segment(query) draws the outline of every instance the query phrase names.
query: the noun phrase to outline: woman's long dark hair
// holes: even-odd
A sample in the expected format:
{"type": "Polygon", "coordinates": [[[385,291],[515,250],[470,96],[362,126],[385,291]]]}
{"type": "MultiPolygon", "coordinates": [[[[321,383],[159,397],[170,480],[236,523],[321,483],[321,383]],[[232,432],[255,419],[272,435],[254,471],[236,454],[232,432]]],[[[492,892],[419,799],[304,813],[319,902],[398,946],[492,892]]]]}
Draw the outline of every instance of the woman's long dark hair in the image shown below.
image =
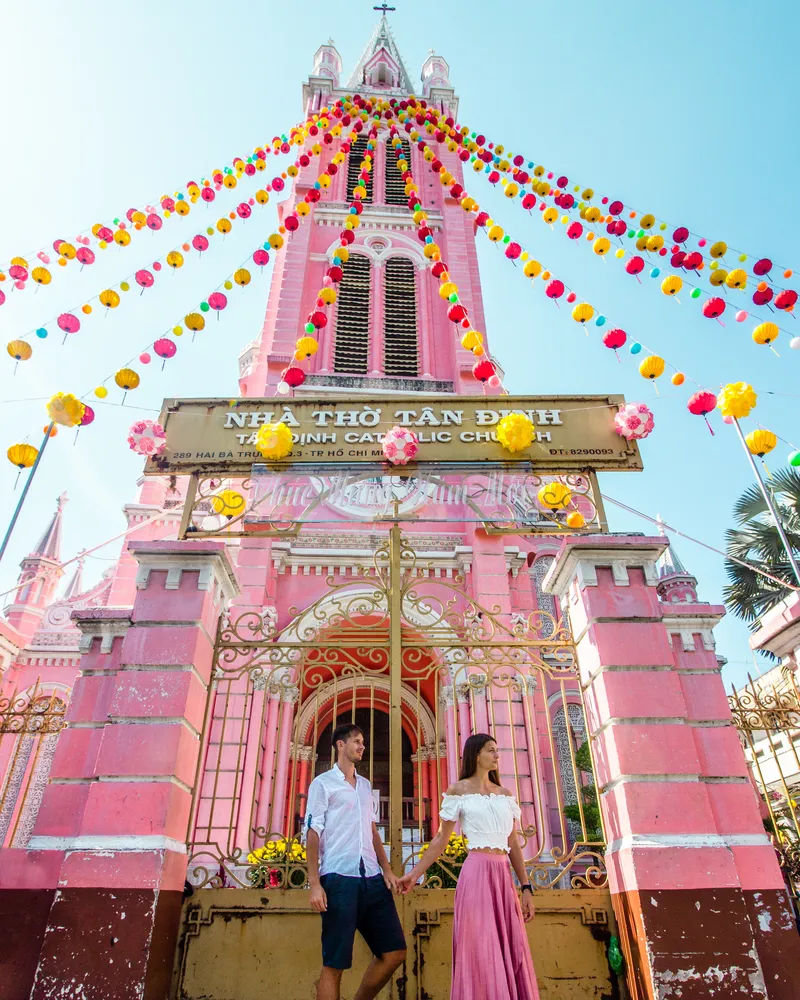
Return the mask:
{"type": "MultiPolygon", "coordinates": [[[[494,738],[487,734],[477,734],[468,737],[463,747],[461,770],[459,779],[464,780],[473,776],[477,769],[477,760],[478,756],[487,742],[494,742],[494,738]]],[[[497,770],[491,770],[488,775],[491,782],[499,786],[501,785],[497,770]]]]}

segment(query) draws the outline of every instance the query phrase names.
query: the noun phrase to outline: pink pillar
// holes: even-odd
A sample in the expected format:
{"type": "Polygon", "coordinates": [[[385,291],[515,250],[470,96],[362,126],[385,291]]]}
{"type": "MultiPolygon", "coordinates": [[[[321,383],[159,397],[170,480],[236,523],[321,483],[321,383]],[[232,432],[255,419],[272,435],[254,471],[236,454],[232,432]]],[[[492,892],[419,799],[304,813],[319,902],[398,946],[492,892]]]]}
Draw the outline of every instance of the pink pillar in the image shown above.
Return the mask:
{"type": "Polygon", "coordinates": [[[83,635],[81,668],[68,713],[69,727],[61,733],[47,786],[28,851],[8,851],[0,861],[4,888],[59,889],[49,899],[38,890],[31,907],[44,921],[42,934],[29,927],[37,953],[31,1000],[51,1000],[63,992],[65,982],[98,1000],[140,997],[147,1000],[168,996],[186,874],[190,814],[218,617],[237,589],[224,544],[215,541],[173,542],[135,542],[130,548],[139,564],[136,598],[132,611],[99,608],[74,613],[83,635]],[[116,958],[113,975],[108,974],[110,959],[116,958]]]}
{"type": "Polygon", "coordinates": [[[279,692],[271,693],[268,701],[265,728],[266,741],[261,762],[261,780],[258,796],[258,804],[256,818],[256,828],[265,830],[266,837],[275,832],[278,828],[274,821],[271,808],[272,800],[271,794],[274,769],[280,698],[279,692]]]}
{"type": "Polygon", "coordinates": [[[456,686],[456,691],[458,715],[458,761],[460,761],[461,754],[466,739],[472,734],[472,730],[470,714],[469,691],[467,684],[461,684],[456,686]]]}
{"type": "Polygon", "coordinates": [[[418,753],[418,762],[417,766],[420,772],[422,808],[422,812],[420,819],[423,823],[430,814],[430,800],[431,796],[430,787],[430,762],[426,756],[422,760],[418,753]]]}
{"type": "Polygon", "coordinates": [[[377,375],[383,372],[384,368],[383,352],[384,348],[384,291],[385,277],[382,263],[376,263],[371,266],[371,287],[370,332],[368,364],[368,375],[377,375]]]}
{"type": "Polygon", "coordinates": [[[272,827],[283,835],[287,834],[287,823],[291,818],[286,816],[287,804],[287,784],[290,747],[294,709],[299,694],[296,688],[282,687],[281,694],[280,719],[280,738],[277,748],[277,759],[274,789],[272,797],[273,805],[273,816],[272,827]]]}
{"type": "Polygon", "coordinates": [[[439,756],[439,748],[435,746],[429,749],[432,756],[430,762],[429,774],[430,792],[430,831],[433,836],[437,830],[439,825],[440,785],[441,762],[439,756]]]}
{"type": "Polygon", "coordinates": [[[448,784],[454,784],[458,779],[458,761],[460,756],[456,733],[456,693],[454,687],[451,683],[442,689],[442,700],[445,717],[447,755],[446,762],[448,784]]]}
{"type": "Polygon", "coordinates": [[[304,817],[306,812],[306,799],[310,783],[309,776],[310,760],[304,755],[299,762],[299,771],[296,790],[297,810],[301,817],[304,817]]]}
{"type": "Polygon", "coordinates": [[[252,848],[253,832],[256,825],[253,810],[255,799],[255,788],[257,780],[257,771],[265,707],[265,698],[266,690],[263,686],[254,690],[251,704],[245,748],[244,765],[238,807],[236,838],[236,846],[248,851],[252,848]]]}
{"type": "MultiPolygon", "coordinates": [[[[668,545],[663,538],[606,535],[565,538],[544,585],[567,602],[575,639],[608,844],[606,856],[612,898],[626,957],[630,993],[638,1000],[663,1000],[674,995],[677,982],[684,1000],[745,992],[761,1000],[788,1000],[796,995],[800,972],[800,944],[775,852],[767,839],[714,656],[682,665],[673,658],[656,590],[656,560],[668,545]]],[[[707,607],[712,616],[723,610],[707,607]]]]}

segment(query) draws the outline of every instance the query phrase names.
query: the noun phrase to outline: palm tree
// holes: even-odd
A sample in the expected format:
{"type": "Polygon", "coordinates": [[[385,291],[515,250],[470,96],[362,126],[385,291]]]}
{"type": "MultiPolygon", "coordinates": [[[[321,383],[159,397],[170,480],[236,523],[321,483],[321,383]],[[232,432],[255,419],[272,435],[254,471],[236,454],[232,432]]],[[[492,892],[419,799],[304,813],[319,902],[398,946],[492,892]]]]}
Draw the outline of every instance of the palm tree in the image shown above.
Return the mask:
{"type": "MultiPolygon", "coordinates": [[[[726,559],[726,570],[730,584],[724,588],[724,601],[729,611],[749,623],[754,631],[759,628],[759,618],[786,597],[796,582],[772,516],[758,486],[754,484],[741,495],[734,507],[734,517],[739,527],[726,531],[727,555],[760,566],[774,576],[788,583],[785,587],[771,581],[754,570],[730,559],[726,559]]],[[[781,470],[766,481],[793,552],[800,555],[800,472],[792,468],[781,470]]]]}

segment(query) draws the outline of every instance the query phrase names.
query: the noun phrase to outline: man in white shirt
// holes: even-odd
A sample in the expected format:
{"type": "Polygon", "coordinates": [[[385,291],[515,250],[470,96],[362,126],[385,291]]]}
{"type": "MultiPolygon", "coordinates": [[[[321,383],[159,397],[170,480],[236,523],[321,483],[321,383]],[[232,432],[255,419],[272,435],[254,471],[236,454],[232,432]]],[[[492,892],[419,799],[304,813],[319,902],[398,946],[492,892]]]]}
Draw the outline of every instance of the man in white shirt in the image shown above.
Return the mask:
{"type": "Polygon", "coordinates": [[[406,943],[392,894],[401,891],[398,880],[391,870],[377,827],[371,785],[355,769],[366,749],[362,730],[351,723],[337,726],[332,735],[332,743],[337,753],[337,761],[333,768],[315,778],[309,787],[305,825],[311,908],[322,915],[322,940],[323,966],[317,986],[317,1000],[339,1000],[342,971],[351,967],[355,931],[359,931],[372,951],[373,957],[353,1000],[373,1000],[406,958],[406,943]]]}

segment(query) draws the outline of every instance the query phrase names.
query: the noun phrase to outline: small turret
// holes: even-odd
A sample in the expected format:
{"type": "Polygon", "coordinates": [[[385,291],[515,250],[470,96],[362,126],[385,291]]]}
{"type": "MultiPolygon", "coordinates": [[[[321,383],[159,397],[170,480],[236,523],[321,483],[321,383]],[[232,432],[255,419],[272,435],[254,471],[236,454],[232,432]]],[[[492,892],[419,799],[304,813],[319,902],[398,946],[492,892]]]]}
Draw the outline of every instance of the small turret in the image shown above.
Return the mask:
{"type": "Polygon", "coordinates": [[[342,59],[335,46],[333,40],[329,38],[328,42],[320,46],[314,56],[314,67],[311,75],[316,78],[328,78],[331,82],[332,89],[338,87],[339,79],[342,69],[342,59]]]}
{"type": "Polygon", "coordinates": [[[422,94],[430,104],[454,116],[457,116],[458,104],[454,90],[449,79],[449,66],[446,60],[441,56],[436,54],[431,48],[421,70],[421,78],[423,86],[422,94]]]}
{"type": "MultiPolygon", "coordinates": [[[[659,578],[657,589],[661,601],[668,603],[683,603],[692,604],[698,602],[697,591],[697,579],[686,569],[677,553],[671,544],[658,560],[657,567],[659,578]]],[[[666,535],[661,517],[657,516],[660,534],[666,535]]]]}

